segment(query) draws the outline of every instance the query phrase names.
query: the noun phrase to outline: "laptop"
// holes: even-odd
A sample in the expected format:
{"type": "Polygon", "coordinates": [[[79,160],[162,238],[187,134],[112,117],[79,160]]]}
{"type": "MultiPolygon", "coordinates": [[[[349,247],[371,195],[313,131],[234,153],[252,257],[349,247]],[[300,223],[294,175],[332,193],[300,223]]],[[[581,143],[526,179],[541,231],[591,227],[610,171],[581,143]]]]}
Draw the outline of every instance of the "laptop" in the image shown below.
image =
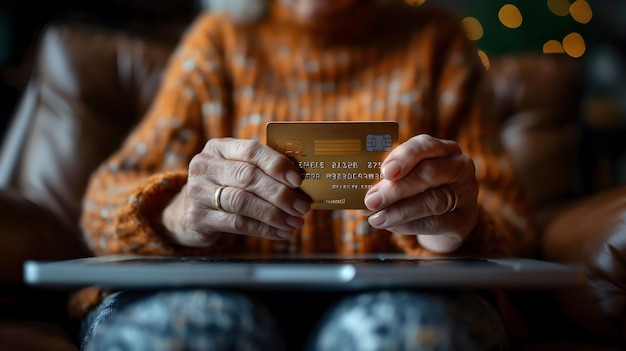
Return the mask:
{"type": "Polygon", "coordinates": [[[317,255],[297,255],[206,257],[180,257],[131,255],[94,257],[60,261],[27,261],[24,265],[24,280],[29,285],[45,287],[70,288],[93,285],[131,289],[179,287],[216,287],[270,289],[316,289],[345,290],[371,288],[411,287],[418,288],[562,288],[583,284],[585,280],[584,270],[580,266],[559,264],[524,258],[454,257],[426,257],[397,254],[341,255],[317,255]]]}

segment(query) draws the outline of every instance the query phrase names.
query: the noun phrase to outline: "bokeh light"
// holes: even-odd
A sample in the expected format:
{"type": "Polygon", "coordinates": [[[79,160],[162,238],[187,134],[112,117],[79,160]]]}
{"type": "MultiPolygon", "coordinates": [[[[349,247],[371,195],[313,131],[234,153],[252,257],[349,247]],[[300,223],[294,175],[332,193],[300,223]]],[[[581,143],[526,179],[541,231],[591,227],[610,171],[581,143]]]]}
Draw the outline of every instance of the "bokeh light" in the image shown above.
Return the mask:
{"type": "Polygon", "coordinates": [[[584,54],[586,50],[586,46],[585,42],[583,38],[579,33],[574,32],[567,35],[563,40],[563,47],[566,53],[571,56],[575,58],[579,58],[584,54]]]}
{"type": "MultiPolygon", "coordinates": [[[[588,46],[593,42],[599,33],[594,31],[590,25],[593,15],[594,3],[587,0],[504,0],[498,3],[491,0],[478,0],[467,5],[463,15],[462,24],[468,38],[476,43],[476,48],[482,50],[483,57],[491,59],[505,53],[518,52],[538,52],[546,54],[565,54],[575,58],[581,58],[593,49],[588,46]]],[[[403,0],[416,5],[423,2],[418,0],[403,0]]],[[[459,3],[463,0],[441,0],[459,3]]]]}
{"type": "Polygon", "coordinates": [[[490,60],[488,56],[484,51],[480,50],[478,50],[477,53],[482,63],[487,70],[490,68],[490,60]]]}
{"type": "Polygon", "coordinates": [[[461,21],[464,27],[470,40],[478,40],[482,38],[484,34],[484,30],[482,25],[479,20],[473,17],[466,17],[461,21]]]}
{"type": "Polygon", "coordinates": [[[592,10],[588,2],[583,0],[576,0],[571,5],[569,10],[573,19],[580,23],[585,24],[590,22],[593,16],[592,10]]]}
{"type": "Polygon", "coordinates": [[[543,49],[543,53],[547,54],[564,53],[564,49],[562,45],[559,41],[555,40],[549,40],[544,44],[543,49]]]}
{"type": "Polygon", "coordinates": [[[512,4],[506,4],[499,10],[498,17],[501,23],[505,26],[513,29],[517,28],[522,25],[523,19],[522,14],[516,6],[512,4]]]}
{"type": "Polygon", "coordinates": [[[599,145],[594,145],[598,154],[606,152],[602,159],[603,167],[608,167],[609,163],[618,165],[615,170],[609,170],[626,185],[626,152],[621,148],[618,155],[613,146],[601,139],[606,135],[616,136],[615,130],[624,131],[626,126],[626,52],[624,44],[626,40],[626,0],[611,0],[603,1],[581,0],[438,0],[458,9],[463,19],[463,25],[468,37],[475,42],[477,56],[487,70],[503,56],[522,54],[538,54],[570,57],[581,62],[585,84],[580,101],[571,101],[581,106],[580,118],[587,127],[590,137],[600,141],[599,145]]]}
{"type": "Polygon", "coordinates": [[[548,7],[552,13],[556,14],[555,15],[563,17],[569,15],[570,11],[570,1],[568,0],[548,0],[547,3],[548,7]]]}

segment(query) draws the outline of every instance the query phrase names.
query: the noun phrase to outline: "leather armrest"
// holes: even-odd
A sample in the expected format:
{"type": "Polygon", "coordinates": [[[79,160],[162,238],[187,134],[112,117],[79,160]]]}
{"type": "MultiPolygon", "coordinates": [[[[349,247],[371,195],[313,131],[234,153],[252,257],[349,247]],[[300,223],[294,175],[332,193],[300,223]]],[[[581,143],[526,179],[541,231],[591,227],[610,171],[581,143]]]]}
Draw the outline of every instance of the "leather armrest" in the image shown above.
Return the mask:
{"type": "Polygon", "coordinates": [[[560,262],[582,263],[586,267],[589,281],[583,288],[561,292],[558,300],[565,315],[580,328],[594,336],[599,336],[606,340],[626,341],[626,186],[621,186],[589,197],[577,203],[560,214],[547,228],[542,245],[543,252],[545,259],[560,262]]]}
{"type": "Polygon", "coordinates": [[[21,196],[6,189],[0,189],[0,286],[18,286],[23,285],[22,272],[23,263],[27,260],[49,260],[75,258],[88,256],[89,252],[85,247],[77,230],[69,228],[50,210],[26,199],[21,196]]]}

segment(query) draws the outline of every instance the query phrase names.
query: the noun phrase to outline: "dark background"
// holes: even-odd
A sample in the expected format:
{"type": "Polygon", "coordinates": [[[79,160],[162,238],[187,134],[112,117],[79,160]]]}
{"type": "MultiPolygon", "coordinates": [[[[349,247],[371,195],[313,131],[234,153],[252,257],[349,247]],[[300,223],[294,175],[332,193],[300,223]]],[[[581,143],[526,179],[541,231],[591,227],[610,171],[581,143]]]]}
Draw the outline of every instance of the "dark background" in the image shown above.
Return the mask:
{"type": "MultiPolygon", "coordinates": [[[[626,182],[626,141],[622,137],[626,130],[626,0],[603,0],[589,1],[593,12],[593,19],[588,24],[580,24],[568,16],[557,16],[547,10],[546,0],[428,0],[454,8],[464,16],[476,17],[483,26],[485,35],[475,43],[491,58],[517,51],[541,51],[547,38],[559,39],[573,31],[581,33],[585,39],[586,52],[579,60],[583,61],[587,72],[587,86],[581,117],[593,139],[597,141],[597,148],[601,157],[609,157],[617,166],[613,171],[620,182],[626,182]],[[509,3],[518,6],[524,17],[523,25],[516,29],[507,28],[500,23],[497,16],[498,10],[504,5],[509,3]]],[[[41,31],[51,22],[60,21],[86,22],[134,30],[146,35],[168,36],[175,40],[184,28],[202,8],[198,0],[110,0],[106,1],[88,0],[0,0],[0,143],[31,72],[31,65],[41,31]]]]}
{"type": "Polygon", "coordinates": [[[196,0],[108,0],[104,1],[94,0],[0,0],[0,143],[23,89],[31,73],[31,65],[41,31],[51,22],[78,22],[93,23],[110,27],[122,27],[148,35],[176,37],[182,29],[180,24],[189,23],[200,9],[196,0]]]}

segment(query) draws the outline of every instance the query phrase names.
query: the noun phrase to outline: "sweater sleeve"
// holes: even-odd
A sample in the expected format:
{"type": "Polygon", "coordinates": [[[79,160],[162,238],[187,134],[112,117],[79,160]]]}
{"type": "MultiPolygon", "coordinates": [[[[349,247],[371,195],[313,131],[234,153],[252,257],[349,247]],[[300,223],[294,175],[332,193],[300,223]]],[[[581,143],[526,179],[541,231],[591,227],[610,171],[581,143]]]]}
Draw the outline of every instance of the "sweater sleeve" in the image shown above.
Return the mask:
{"type": "Polygon", "coordinates": [[[228,84],[223,69],[220,47],[221,41],[218,30],[217,18],[207,14],[199,17],[185,34],[169,62],[161,86],[149,111],[137,127],[129,136],[119,151],[113,155],[95,171],[88,184],[83,206],[81,222],[85,239],[91,250],[96,254],[134,253],[163,255],[190,252],[167,241],[160,220],[163,209],[185,184],[187,177],[187,165],[192,157],[201,150],[207,137],[225,132],[224,115],[228,113],[225,94],[228,84]]]}
{"type": "MultiPolygon", "coordinates": [[[[531,226],[524,198],[509,157],[500,140],[500,122],[493,112],[493,95],[486,80],[486,71],[475,50],[473,44],[469,41],[460,25],[456,21],[434,35],[433,43],[449,43],[446,47],[437,48],[437,44],[433,44],[435,57],[445,57],[436,67],[432,68],[433,74],[433,117],[436,122],[435,137],[456,140],[464,153],[472,158],[475,164],[479,190],[478,200],[479,210],[478,223],[470,234],[460,251],[483,254],[502,254],[533,255],[535,245],[535,235],[531,226]]],[[[413,252],[421,250],[415,237],[394,235],[404,251],[413,252]]]]}

